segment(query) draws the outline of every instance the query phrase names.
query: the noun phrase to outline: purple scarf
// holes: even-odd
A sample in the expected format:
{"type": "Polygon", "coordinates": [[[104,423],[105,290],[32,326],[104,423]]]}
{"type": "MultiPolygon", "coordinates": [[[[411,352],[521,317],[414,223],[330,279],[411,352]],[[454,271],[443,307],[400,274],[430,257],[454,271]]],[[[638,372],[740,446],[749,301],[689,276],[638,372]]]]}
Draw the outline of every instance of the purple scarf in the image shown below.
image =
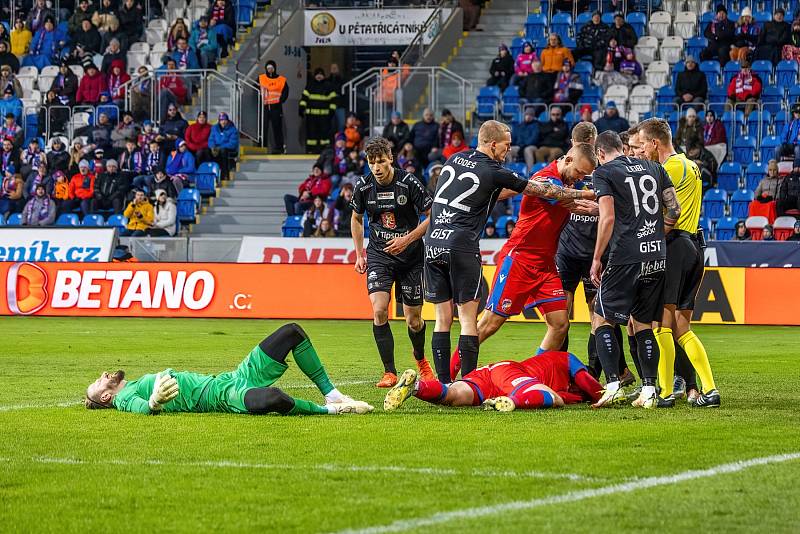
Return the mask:
{"type": "Polygon", "coordinates": [[[37,200],[41,200],[41,202],[38,214],[38,220],[46,219],[49,214],[50,198],[46,195],[40,199],[36,195],[29,201],[25,207],[24,220],[30,221],[34,206],[37,200]]]}

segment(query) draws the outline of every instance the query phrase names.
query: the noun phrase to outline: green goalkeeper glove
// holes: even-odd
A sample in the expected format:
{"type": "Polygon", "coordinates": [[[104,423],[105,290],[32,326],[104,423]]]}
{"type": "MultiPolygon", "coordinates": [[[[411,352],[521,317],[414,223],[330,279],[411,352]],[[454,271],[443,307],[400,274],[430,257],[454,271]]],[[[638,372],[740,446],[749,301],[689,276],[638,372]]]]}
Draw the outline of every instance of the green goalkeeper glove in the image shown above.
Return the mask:
{"type": "Polygon", "coordinates": [[[149,406],[152,411],[157,412],[161,410],[163,405],[177,397],[179,393],[179,387],[177,381],[171,375],[159,373],[156,377],[152,393],[149,399],[149,406]]]}

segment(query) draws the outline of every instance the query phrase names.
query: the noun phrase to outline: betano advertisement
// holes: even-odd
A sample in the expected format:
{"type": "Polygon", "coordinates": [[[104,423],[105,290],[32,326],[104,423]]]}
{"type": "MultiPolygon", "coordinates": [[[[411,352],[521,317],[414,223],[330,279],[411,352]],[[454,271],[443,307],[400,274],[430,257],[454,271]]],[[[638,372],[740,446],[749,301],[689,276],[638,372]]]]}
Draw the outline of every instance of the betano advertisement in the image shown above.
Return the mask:
{"type": "MultiPolygon", "coordinates": [[[[6,263],[0,263],[0,281],[6,289],[5,298],[0,300],[0,315],[247,318],[306,319],[371,319],[372,315],[363,276],[354,272],[352,265],[316,264],[131,263],[6,263]]],[[[707,324],[771,324],[800,325],[800,269],[708,268],[696,303],[695,320],[707,324]]],[[[587,322],[589,315],[579,286],[574,319],[579,322],[587,322]]],[[[482,296],[485,301],[495,266],[484,266],[485,287],[482,296]]],[[[526,316],[514,317],[513,321],[533,321],[540,320],[532,309],[526,316]]],[[[433,305],[425,304],[424,318],[434,320],[433,305]]]]}

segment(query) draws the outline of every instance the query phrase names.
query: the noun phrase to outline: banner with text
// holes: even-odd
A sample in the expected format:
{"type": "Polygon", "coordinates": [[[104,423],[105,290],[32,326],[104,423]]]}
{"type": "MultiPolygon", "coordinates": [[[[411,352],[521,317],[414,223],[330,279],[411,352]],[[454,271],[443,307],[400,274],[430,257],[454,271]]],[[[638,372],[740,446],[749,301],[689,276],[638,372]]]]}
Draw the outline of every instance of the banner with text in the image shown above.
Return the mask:
{"type": "Polygon", "coordinates": [[[74,228],[52,227],[43,228],[23,227],[0,227],[0,261],[67,262],[103,262],[110,261],[113,251],[116,234],[116,228],[74,228]]]}
{"type": "MultiPolygon", "coordinates": [[[[434,10],[426,8],[409,8],[407,9],[375,9],[305,10],[305,46],[365,46],[408,45],[422,29],[434,10]]],[[[424,44],[430,44],[440,29],[434,25],[424,37],[424,44]]],[[[441,20],[446,20],[450,13],[444,13],[441,20]]]]}

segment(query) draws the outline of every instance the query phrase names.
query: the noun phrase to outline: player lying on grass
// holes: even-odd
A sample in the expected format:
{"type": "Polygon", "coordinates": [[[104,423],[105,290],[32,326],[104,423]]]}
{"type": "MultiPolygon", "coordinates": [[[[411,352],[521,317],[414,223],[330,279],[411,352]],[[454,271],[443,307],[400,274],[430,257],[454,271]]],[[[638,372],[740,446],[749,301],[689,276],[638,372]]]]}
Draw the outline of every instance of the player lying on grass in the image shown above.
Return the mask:
{"type": "Polygon", "coordinates": [[[502,361],[478,368],[464,376],[462,380],[447,384],[437,381],[420,381],[414,369],[406,370],[395,387],[388,392],[384,402],[384,410],[391,411],[397,409],[412,395],[429,403],[451,406],[476,406],[482,404],[486,409],[507,412],[517,408],[528,409],[556,407],[588,401],[596,402],[602,395],[602,385],[588,373],[587,369],[575,355],[566,352],[548,351],[522,361],[502,361]]]}
{"type": "Polygon", "coordinates": [[[176,372],[170,369],[157,374],[147,374],[134,381],[125,380],[125,372],[103,373],[86,391],[85,406],[89,409],[113,408],[121,411],[145,414],[155,414],[161,412],[216,412],[258,414],[275,413],[289,415],[364,414],[372,411],[373,407],[363,401],[356,401],[341,393],[331,382],[309,338],[299,325],[291,323],[279,328],[257,345],[234,371],[215,375],[205,375],[189,372],[176,372]],[[286,359],[290,351],[302,372],[311,379],[325,397],[326,405],[320,405],[306,400],[294,398],[277,388],[271,386],[288,370],[286,359]]]}

